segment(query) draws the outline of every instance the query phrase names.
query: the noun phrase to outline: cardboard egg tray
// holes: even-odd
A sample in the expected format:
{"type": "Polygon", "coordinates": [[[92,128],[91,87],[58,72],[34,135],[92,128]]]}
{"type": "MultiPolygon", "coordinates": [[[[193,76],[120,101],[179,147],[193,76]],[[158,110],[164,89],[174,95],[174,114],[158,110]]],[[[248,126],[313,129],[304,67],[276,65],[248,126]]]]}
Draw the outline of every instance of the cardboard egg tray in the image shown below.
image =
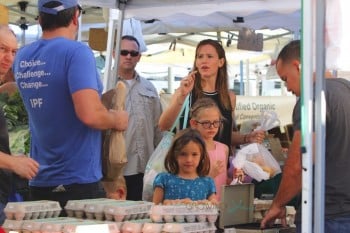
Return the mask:
{"type": "Polygon", "coordinates": [[[21,233],[74,233],[77,227],[83,225],[90,225],[107,224],[109,229],[109,233],[120,233],[118,225],[114,222],[107,222],[90,220],[86,220],[74,218],[66,217],[62,217],[60,218],[37,219],[35,220],[12,220],[6,219],[3,226],[6,232],[15,231],[21,233]]]}
{"type": "Polygon", "coordinates": [[[121,233],[215,233],[216,229],[215,224],[207,222],[187,223],[152,223],[150,219],[144,219],[142,220],[134,220],[130,221],[122,222],[120,227],[121,233]]]}
{"type": "Polygon", "coordinates": [[[99,198],[95,199],[91,199],[73,200],[69,200],[66,204],[64,208],[66,212],[68,217],[74,217],[81,218],[85,217],[85,206],[90,203],[106,202],[110,202],[111,200],[112,199],[102,198],[99,198]]]}
{"type": "Polygon", "coordinates": [[[119,222],[129,220],[141,219],[148,218],[150,209],[153,204],[154,203],[142,201],[116,200],[103,198],[103,199],[69,200],[65,208],[68,216],[72,217],[92,219],[114,221],[119,222]]]}
{"type": "Polygon", "coordinates": [[[150,216],[153,222],[165,222],[169,223],[173,222],[182,223],[186,222],[190,223],[199,222],[207,222],[214,223],[218,216],[218,209],[215,205],[195,204],[186,204],[182,205],[152,205],[150,216]]]}
{"type": "Polygon", "coordinates": [[[107,220],[111,220],[114,219],[114,221],[118,222],[130,220],[143,219],[149,218],[149,214],[150,210],[154,203],[150,202],[140,201],[124,201],[126,202],[121,202],[111,203],[110,205],[106,205],[103,210],[106,218],[107,220]]]}
{"type": "Polygon", "coordinates": [[[107,224],[108,226],[109,233],[120,233],[120,231],[118,225],[114,222],[104,222],[100,221],[84,220],[85,221],[66,223],[68,224],[63,225],[62,231],[60,232],[41,232],[44,233],[75,233],[77,228],[80,226],[86,225],[85,226],[101,224],[107,224]]]}
{"type": "Polygon", "coordinates": [[[198,222],[196,223],[165,223],[163,229],[162,228],[162,233],[180,233],[178,232],[185,233],[215,233],[217,228],[215,227],[214,223],[204,222],[198,222]]]}
{"type": "Polygon", "coordinates": [[[76,221],[78,220],[74,218],[64,217],[59,217],[55,218],[40,219],[32,220],[24,220],[22,225],[22,229],[24,233],[35,233],[44,231],[44,229],[48,229],[45,231],[51,232],[53,231],[58,232],[61,230],[62,226],[63,223],[76,221]]]}
{"type": "Polygon", "coordinates": [[[37,201],[15,202],[8,202],[4,210],[7,219],[12,220],[22,220],[47,218],[58,217],[61,211],[61,208],[58,202],[54,201],[51,201],[43,200],[41,201],[37,201]]]}

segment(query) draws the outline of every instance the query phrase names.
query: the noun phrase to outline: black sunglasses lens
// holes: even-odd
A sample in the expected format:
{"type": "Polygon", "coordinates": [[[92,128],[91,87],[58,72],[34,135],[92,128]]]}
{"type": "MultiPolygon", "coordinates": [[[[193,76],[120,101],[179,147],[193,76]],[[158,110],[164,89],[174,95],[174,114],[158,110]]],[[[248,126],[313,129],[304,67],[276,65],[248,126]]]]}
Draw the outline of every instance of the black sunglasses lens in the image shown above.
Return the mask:
{"type": "Polygon", "coordinates": [[[131,51],[125,50],[121,50],[120,53],[122,56],[127,56],[129,54],[133,57],[135,57],[139,55],[139,52],[137,51],[131,51]]]}
{"type": "Polygon", "coordinates": [[[130,55],[133,57],[135,57],[139,55],[139,52],[137,51],[130,51],[130,55]]]}

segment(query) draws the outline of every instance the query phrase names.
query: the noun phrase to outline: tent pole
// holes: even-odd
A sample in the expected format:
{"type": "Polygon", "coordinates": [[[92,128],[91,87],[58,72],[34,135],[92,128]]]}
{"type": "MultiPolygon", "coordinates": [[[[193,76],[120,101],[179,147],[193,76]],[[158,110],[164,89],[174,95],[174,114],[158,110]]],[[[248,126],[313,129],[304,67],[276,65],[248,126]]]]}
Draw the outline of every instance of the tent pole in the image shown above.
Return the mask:
{"type": "Polygon", "coordinates": [[[115,31],[114,27],[116,18],[117,18],[117,14],[119,13],[117,9],[109,9],[108,33],[107,43],[106,60],[105,66],[104,81],[104,91],[110,90],[113,86],[111,78],[112,76],[111,72],[112,64],[113,51],[114,47],[115,35],[115,31]]]}
{"type": "Polygon", "coordinates": [[[302,201],[301,205],[302,211],[302,233],[307,233],[312,232],[312,192],[313,161],[312,159],[313,155],[312,131],[313,113],[313,99],[312,95],[313,91],[313,83],[312,79],[313,71],[313,22],[313,15],[312,0],[304,0],[302,3],[302,29],[301,52],[301,60],[302,64],[301,71],[302,78],[301,87],[301,135],[302,139],[301,141],[302,163],[302,201]]]}
{"type": "Polygon", "coordinates": [[[324,233],[324,229],[325,187],[325,156],[326,114],[326,107],[324,91],[325,89],[325,80],[324,76],[325,72],[325,59],[326,55],[325,48],[325,30],[326,4],[326,0],[318,0],[316,6],[316,21],[315,19],[316,33],[315,37],[316,43],[316,69],[315,92],[315,132],[316,136],[315,157],[315,184],[314,197],[315,195],[314,204],[314,232],[324,233]]]}

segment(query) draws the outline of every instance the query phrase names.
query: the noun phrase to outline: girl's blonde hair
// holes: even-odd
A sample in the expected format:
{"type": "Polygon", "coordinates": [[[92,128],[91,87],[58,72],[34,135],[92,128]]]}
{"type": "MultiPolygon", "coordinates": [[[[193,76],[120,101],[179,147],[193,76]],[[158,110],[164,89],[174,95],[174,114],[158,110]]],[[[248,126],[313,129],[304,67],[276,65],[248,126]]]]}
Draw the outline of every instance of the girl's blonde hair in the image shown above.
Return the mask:
{"type": "Polygon", "coordinates": [[[178,157],[182,150],[189,142],[193,142],[197,144],[200,148],[201,156],[199,164],[197,168],[197,172],[198,176],[206,176],[209,174],[210,164],[209,156],[208,155],[205,144],[199,132],[194,129],[188,128],[178,132],[175,136],[173,140],[172,144],[166,156],[164,163],[165,168],[169,173],[174,174],[178,174],[179,170],[179,166],[177,161],[177,157],[178,157]]]}
{"type": "Polygon", "coordinates": [[[213,99],[206,97],[202,97],[204,98],[197,99],[195,103],[192,106],[190,112],[190,118],[193,119],[197,119],[201,111],[205,109],[212,108],[216,108],[221,120],[222,116],[221,112],[219,108],[213,99]]]}
{"type": "MultiPolygon", "coordinates": [[[[219,113],[220,119],[221,122],[225,121],[225,118],[223,117],[219,108],[213,99],[206,97],[202,97],[204,98],[197,99],[196,101],[191,108],[190,113],[190,119],[194,119],[195,120],[199,118],[200,112],[206,109],[212,108],[216,108],[217,112],[219,113]]],[[[219,135],[222,131],[222,123],[219,128],[218,133],[219,135]]]]}

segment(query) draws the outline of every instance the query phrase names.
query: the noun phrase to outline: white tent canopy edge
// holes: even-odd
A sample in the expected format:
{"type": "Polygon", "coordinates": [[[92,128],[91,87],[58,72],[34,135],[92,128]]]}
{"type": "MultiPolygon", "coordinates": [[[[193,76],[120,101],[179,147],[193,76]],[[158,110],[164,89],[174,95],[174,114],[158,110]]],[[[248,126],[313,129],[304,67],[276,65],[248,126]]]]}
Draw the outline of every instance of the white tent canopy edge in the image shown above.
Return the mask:
{"type": "MultiPolygon", "coordinates": [[[[275,0],[201,0],[194,1],[190,0],[178,0],[175,2],[171,0],[80,0],[81,4],[108,8],[113,9],[120,9],[118,18],[110,14],[108,18],[109,22],[109,33],[114,34],[110,31],[114,31],[116,22],[119,29],[117,39],[121,36],[122,27],[120,22],[124,19],[134,18],[142,21],[142,34],[164,33],[177,32],[189,32],[193,33],[197,32],[214,31],[218,32],[238,29],[244,27],[256,29],[267,28],[285,28],[294,31],[300,31],[300,1],[290,0],[283,1],[275,0]],[[236,23],[232,21],[242,16],[245,22],[236,23]]],[[[107,90],[113,87],[116,81],[115,75],[115,71],[111,72],[109,66],[105,70],[105,87],[107,90]]],[[[115,36],[109,35],[109,39],[107,49],[112,47],[115,36]],[[110,41],[111,37],[113,41],[110,41]]],[[[111,59],[111,52],[107,51],[107,59],[111,59]]],[[[112,62],[107,62],[108,65],[112,62]]]]}

